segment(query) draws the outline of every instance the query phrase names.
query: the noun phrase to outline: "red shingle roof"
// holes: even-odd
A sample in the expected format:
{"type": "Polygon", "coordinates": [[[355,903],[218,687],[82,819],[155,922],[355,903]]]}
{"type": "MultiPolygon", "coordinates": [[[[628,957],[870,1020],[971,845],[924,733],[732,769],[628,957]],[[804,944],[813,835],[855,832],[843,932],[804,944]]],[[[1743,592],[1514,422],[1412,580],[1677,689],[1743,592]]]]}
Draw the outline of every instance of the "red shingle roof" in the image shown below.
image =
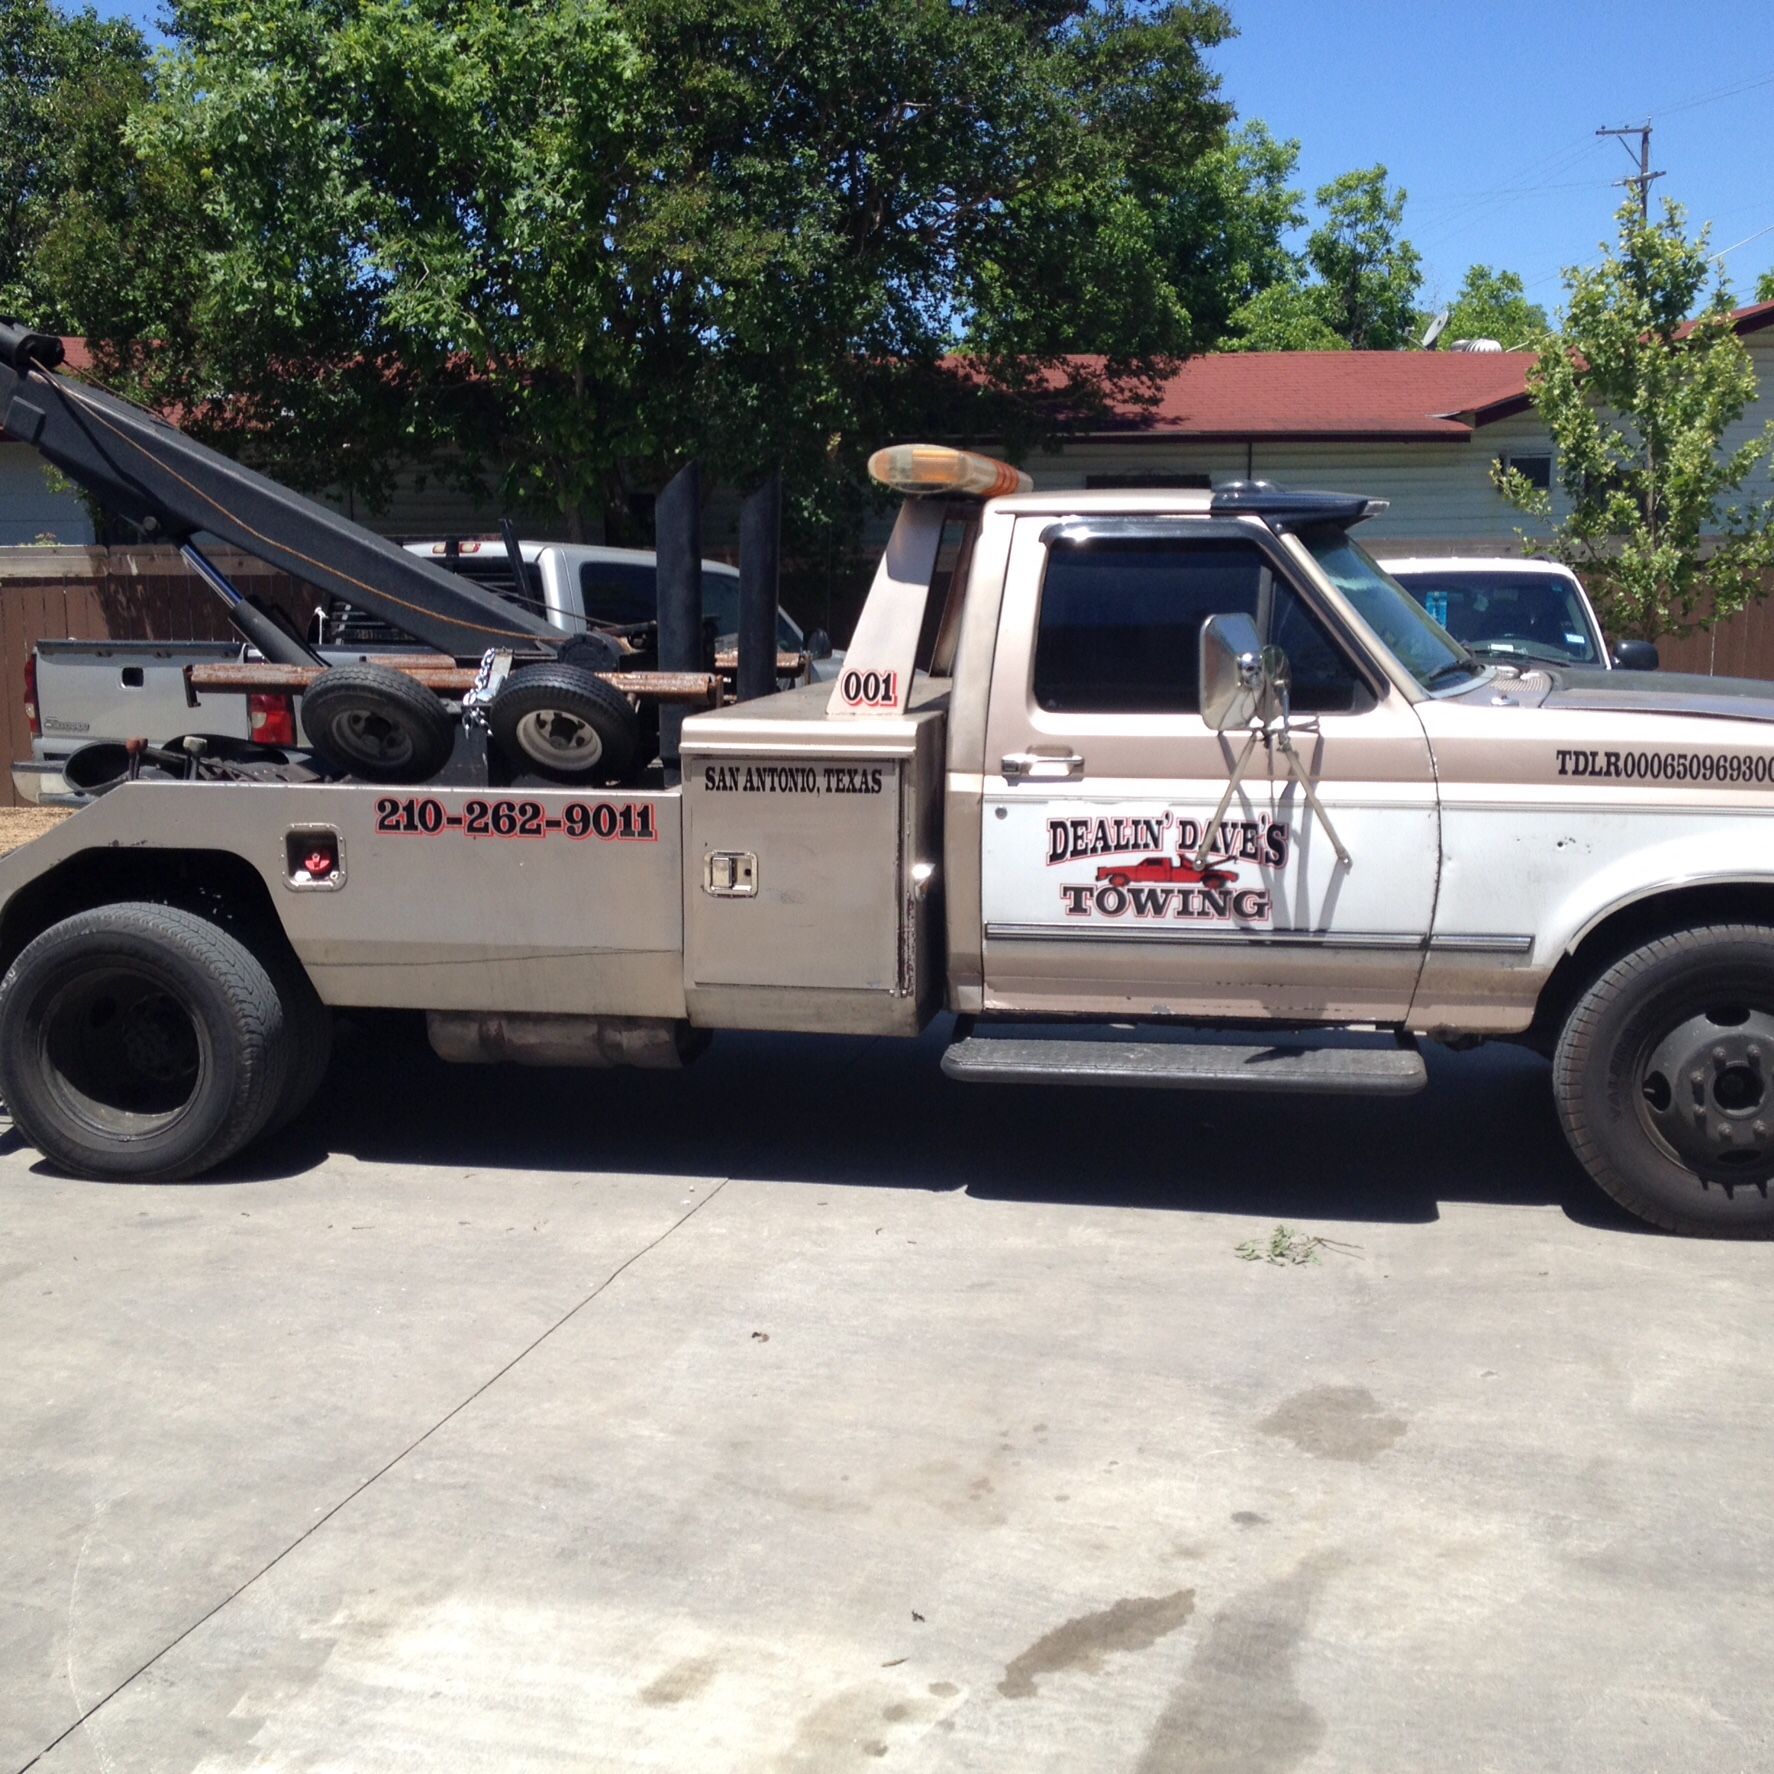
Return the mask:
{"type": "MultiPolygon", "coordinates": [[[[1525,376],[1535,357],[1528,352],[1389,351],[1221,354],[1189,359],[1164,383],[1155,406],[1123,405],[1108,418],[1085,422],[1084,434],[1133,440],[1164,437],[1219,441],[1248,439],[1342,441],[1464,441],[1477,428],[1529,408],[1525,376]]],[[[1774,326],[1774,301],[1741,307],[1730,316],[1739,336],[1774,326]]]]}
{"type": "Polygon", "coordinates": [[[1133,438],[1172,437],[1219,441],[1249,438],[1343,441],[1465,440],[1475,426],[1526,404],[1526,372],[1535,360],[1532,352],[1484,353],[1426,351],[1229,353],[1189,359],[1164,383],[1157,404],[1147,409],[1130,405],[1087,428],[1094,435],[1133,438]]]}

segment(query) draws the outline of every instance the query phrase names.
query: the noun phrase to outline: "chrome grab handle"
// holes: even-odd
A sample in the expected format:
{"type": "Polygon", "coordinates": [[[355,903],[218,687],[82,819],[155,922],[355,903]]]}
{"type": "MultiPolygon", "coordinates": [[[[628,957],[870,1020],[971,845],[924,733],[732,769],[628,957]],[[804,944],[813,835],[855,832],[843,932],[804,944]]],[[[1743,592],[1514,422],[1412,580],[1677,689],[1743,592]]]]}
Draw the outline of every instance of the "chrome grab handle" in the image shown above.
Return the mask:
{"type": "Polygon", "coordinates": [[[1001,759],[1001,773],[1010,781],[1067,780],[1082,777],[1085,759],[1077,753],[1049,754],[1024,752],[1004,755],[1001,759]]]}

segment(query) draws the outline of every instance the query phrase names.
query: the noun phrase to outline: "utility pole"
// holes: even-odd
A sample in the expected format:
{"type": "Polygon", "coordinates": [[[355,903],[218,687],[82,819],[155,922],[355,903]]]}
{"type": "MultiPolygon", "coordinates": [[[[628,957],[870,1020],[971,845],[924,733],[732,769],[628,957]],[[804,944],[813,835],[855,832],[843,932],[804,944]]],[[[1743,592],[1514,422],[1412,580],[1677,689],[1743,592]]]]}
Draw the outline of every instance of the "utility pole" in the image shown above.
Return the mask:
{"type": "Polygon", "coordinates": [[[1649,121],[1639,125],[1598,128],[1595,133],[1599,136],[1625,137],[1636,134],[1639,139],[1638,174],[1615,181],[1616,185],[1636,187],[1639,199],[1642,223],[1648,223],[1648,199],[1650,182],[1665,175],[1662,171],[1652,171],[1650,165],[1651,125],[1649,121]]]}

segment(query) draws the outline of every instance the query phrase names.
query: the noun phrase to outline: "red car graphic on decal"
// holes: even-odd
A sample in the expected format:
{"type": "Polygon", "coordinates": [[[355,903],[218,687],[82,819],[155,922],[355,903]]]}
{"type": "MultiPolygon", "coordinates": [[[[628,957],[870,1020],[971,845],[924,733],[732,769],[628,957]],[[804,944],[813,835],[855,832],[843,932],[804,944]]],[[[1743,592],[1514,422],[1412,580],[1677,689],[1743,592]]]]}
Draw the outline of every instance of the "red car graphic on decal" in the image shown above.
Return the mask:
{"type": "Polygon", "coordinates": [[[1138,863],[1105,865],[1097,870],[1096,880],[1118,888],[1137,882],[1160,882],[1178,884],[1196,884],[1212,889],[1234,884],[1236,873],[1209,862],[1202,870],[1181,858],[1151,857],[1138,863]]]}

